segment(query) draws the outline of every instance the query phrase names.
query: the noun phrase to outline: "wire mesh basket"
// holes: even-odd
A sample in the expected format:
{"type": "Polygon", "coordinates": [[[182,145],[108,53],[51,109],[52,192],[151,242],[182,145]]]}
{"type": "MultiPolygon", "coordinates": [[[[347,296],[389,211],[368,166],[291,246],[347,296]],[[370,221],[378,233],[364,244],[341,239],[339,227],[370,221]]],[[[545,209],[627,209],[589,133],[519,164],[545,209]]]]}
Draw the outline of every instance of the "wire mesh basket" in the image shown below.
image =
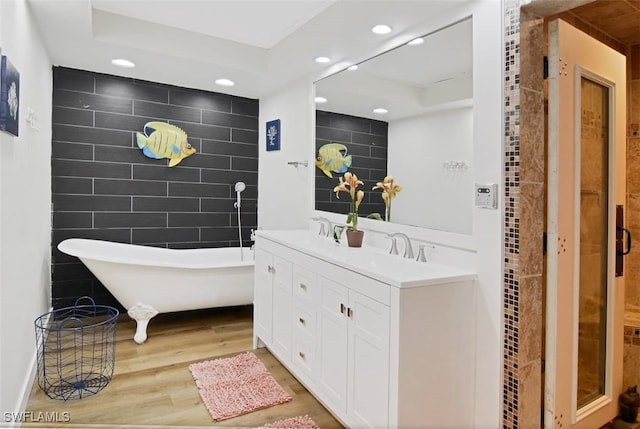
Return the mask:
{"type": "Polygon", "coordinates": [[[114,371],[115,360],[116,323],[119,312],[116,308],[102,305],[96,305],[94,300],[89,297],[80,297],[73,306],[55,310],[40,316],[34,321],[37,346],[37,376],[39,386],[49,398],[63,400],[78,399],[98,393],[110,382],[114,371]],[[80,305],[80,301],[87,301],[91,304],[80,305]]]}

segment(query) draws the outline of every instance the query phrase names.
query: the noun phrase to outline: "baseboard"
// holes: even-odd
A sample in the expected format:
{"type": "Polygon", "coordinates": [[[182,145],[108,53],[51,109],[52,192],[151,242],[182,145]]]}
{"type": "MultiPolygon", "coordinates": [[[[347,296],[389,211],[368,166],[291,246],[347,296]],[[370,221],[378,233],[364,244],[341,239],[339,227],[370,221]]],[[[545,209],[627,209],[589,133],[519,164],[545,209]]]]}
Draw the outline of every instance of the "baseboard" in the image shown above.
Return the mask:
{"type": "MultiPolygon", "coordinates": [[[[15,407],[15,415],[22,415],[26,410],[31,392],[34,381],[35,383],[37,368],[37,343],[33,352],[30,364],[30,368],[24,380],[20,391],[21,393],[15,407]]],[[[8,425],[5,427],[20,427],[22,422],[18,421],[13,421],[11,422],[4,422],[8,425]]],[[[42,320],[44,326],[48,326],[49,320],[53,307],[51,307],[47,313],[47,317],[42,320]]]]}

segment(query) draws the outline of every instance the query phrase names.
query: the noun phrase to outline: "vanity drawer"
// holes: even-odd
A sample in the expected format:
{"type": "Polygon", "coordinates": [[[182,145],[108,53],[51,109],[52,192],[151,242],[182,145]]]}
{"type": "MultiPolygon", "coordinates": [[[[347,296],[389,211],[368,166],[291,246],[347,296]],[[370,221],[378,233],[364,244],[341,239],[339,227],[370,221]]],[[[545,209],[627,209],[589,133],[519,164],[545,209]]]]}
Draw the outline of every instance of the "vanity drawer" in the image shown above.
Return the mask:
{"type": "Polygon", "coordinates": [[[297,300],[294,300],[293,311],[294,336],[306,336],[310,341],[314,340],[316,332],[316,316],[315,311],[310,310],[307,306],[301,303],[297,300]]]}
{"type": "Polygon", "coordinates": [[[293,270],[293,297],[300,300],[303,302],[312,303],[317,302],[320,294],[316,280],[316,275],[310,271],[297,265],[294,265],[293,270]]]}
{"type": "Polygon", "coordinates": [[[314,342],[304,337],[298,336],[294,336],[292,355],[294,365],[307,375],[312,376],[316,373],[315,369],[317,364],[316,359],[316,354],[314,342]]]}

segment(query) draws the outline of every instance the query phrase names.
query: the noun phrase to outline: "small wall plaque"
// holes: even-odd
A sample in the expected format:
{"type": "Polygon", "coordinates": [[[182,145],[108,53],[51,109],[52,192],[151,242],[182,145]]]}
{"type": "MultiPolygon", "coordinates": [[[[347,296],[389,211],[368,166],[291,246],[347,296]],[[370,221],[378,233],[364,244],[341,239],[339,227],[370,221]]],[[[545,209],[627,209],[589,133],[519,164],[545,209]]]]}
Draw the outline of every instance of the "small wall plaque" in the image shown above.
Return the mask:
{"type": "Polygon", "coordinates": [[[1,77],[0,90],[0,130],[6,131],[18,137],[19,119],[20,80],[20,74],[6,56],[2,56],[0,63],[0,73],[1,77]]]}
{"type": "Polygon", "coordinates": [[[280,119],[269,121],[266,124],[266,151],[275,151],[280,150],[280,140],[281,134],[280,119]]]}

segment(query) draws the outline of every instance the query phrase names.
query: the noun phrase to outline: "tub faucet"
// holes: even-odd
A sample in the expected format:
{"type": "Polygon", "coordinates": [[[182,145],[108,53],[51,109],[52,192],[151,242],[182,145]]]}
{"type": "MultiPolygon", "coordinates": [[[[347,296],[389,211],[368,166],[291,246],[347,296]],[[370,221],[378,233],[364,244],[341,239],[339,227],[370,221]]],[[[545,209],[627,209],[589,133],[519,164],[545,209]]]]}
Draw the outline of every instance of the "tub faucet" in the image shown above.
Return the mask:
{"type": "MultiPolygon", "coordinates": [[[[410,239],[406,234],[402,233],[389,233],[386,237],[392,239],[392,247],[391,252],[393,252],[393,248],[395,243],[395,238],[398,237],[403,239],[404,243],[404,253],[403,257],[413,259],[414,257],[412,246],[410,239]]],[[[397,248],[396,251],[397,254],[397,248]]]]}
{"type": "Polygon", "coordinates": [[[320,226],[319,235],[324,236],[331,237],[332,232],[332,224],[330,220],[324,217],[315,217],[311,219],[320,223],[320,226]]]}

